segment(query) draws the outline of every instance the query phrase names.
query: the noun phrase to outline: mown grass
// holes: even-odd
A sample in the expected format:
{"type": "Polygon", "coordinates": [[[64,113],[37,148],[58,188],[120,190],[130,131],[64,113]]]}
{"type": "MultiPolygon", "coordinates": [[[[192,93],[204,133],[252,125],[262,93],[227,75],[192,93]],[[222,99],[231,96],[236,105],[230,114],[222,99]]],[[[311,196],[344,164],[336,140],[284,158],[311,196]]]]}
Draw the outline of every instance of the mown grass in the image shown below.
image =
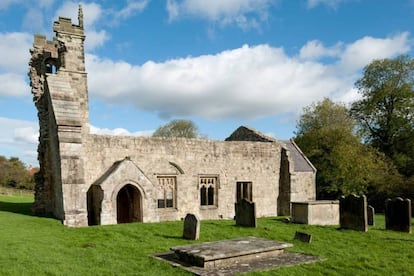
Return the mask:
{"type": "Polygon", "coordinates": [[[254,236],[289,242],[295,244],[289,251],[316,255],[326,259],[321,262],[277,269],[272,271],[251,273],[253,275],[414,275],[414,235],[384,230],[384,216],[376,215],[376,226],[371,228],[365,233],[348,230],[339,230],[335,227],[325,227],[283,223],[281,218],[267,218],[259,219],[257,229],[234,227],[234,221],[225,220],[213,221],[202,221],[199,241],[182,240],[182,222],[143,223],[77,228],[64,227],[58,220],[30,216],[30,203],[33,197],[0,196],[0,275],[177,275],[192,275],[187,272],[151,257],[154,253],[167,252],[171,246],[247,236],[254,236]],[[308,244],[293,240],[295,230],[312,234],[312,243],[308,244]]]}

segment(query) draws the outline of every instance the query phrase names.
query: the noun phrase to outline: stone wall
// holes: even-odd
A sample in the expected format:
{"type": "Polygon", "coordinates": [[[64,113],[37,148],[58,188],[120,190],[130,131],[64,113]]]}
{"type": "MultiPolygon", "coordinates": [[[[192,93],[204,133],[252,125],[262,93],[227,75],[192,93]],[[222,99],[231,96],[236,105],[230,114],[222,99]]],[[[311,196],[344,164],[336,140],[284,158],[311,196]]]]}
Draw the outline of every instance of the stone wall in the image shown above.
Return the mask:
{"type": "Polygon", "coordinates": [[[148,198],[148,204],[157,210],[157,215],[153,217],[144,215],[144,221],[175,220],[183,218],[186,213],[193,213],[204,219],[233,218],[236,199],[236,181],[251,181],[253,186],[252,192],[254,201],[257,205],[257,216],[277,216],[277,200],[279,185],[279,164],[280,160],[274,157],[280,156],[281,146],[276,143],[244,142],[223,142],[206,140],[171,138],[125,137],[90,135],[84,144],[85,154],[84,158],[86,181],[86,189],[108,171],[114,163],[127,157],[135,163],[156,189],[158,175],[177,175],[177,209],[156,209],[156,194],[152,193],[148,198]],[[210,207],[200,206],[200,195],[198,181],[200,175],[207,175],[218,176],[219,180],[218,198],[217,207],[210,207]],[[177,171],[178,166],[181,172],[177,171]]]}
{"type": "Polygon", "coordinates": [[[316,200],[316,172],[292,172],[291,177],[291,202],[310,201],[316,200]]]}

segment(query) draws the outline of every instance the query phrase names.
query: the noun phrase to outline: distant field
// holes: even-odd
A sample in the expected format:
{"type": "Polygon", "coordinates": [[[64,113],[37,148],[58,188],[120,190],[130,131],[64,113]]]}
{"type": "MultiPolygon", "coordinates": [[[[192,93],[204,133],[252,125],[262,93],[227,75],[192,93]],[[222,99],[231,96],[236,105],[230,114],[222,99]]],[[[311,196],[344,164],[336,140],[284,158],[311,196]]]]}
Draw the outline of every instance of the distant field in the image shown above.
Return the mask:
{"type": "Polygon", "coordinates": [[[16,189],[12,188],[2,187],[0,185],[0,196],[3,195],[12,196],[10,195],[16,196],[20,196],[29,197],[33,198],[34,192],[35,191],[20,189],[16,189]]]}
{"type": "Polygon", "coordinates": [[[7,275],[192,275],[149,256],[155,253],[167,252],[171,246],[247,236],[255,236],[293,243],[294,247],[288,250],[319,256],[326,259],[322,262],[278,269],[266,272],[254,273],[249,275],[334,275],[414,275],[414,235],[384,230],[384,216],[376,215],[376,226],[364,233],[347,230],[339,230],[335,227],[324,227],[283,223],[281,218],[267,218],[259,219],[257,229],[236,227],[232,220],[201,221],[201,241],[189,241],[181,239],[182,231],[182,222],[143,223],[77,228],[64,227],[59,220],[30,216],[30,204],[33,200],[33,196],[10,196],[0,195],[0,275],[7,275]],[[293,240],[295,231],[307,232],[313,236],[312,243],[308,244],[293,240]]]}

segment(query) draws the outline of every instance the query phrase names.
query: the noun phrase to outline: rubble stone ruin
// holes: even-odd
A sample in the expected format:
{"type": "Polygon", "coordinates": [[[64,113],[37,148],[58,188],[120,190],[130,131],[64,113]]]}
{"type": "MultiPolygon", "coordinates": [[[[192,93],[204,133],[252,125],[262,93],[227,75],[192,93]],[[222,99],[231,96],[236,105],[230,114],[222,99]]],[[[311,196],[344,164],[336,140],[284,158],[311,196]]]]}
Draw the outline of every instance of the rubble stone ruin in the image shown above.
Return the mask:
{"type": "Polygon", "coordinates": [[[255,202],[257,216],[290,215],[290,202],[315,200],[315,179],[316,171],[293,141],[281,141],[268,137],[249,127],[240,127],[225,141],[197,139],[148,137],[125,137],[90,134],[89,127],[87,72],[85,68],[83,14],[79,6],[78,24],[72,23],[71,19],[60,17],[53,25],[55,36],[51,41],[42,35],[35,35],[31,56],[29,73],[34,103],[38,111],[39,133],[38,158],[41,170],[36,175],[34,214],[52,216],[62,220],[65,225],[72,226],[100,225],[135,222],[153,222],[182,219],[189,212],[202,219],[232,219],[235,215],[234,204],[237,200],[238,191],[249,195],[249,200],[255,202]]]}

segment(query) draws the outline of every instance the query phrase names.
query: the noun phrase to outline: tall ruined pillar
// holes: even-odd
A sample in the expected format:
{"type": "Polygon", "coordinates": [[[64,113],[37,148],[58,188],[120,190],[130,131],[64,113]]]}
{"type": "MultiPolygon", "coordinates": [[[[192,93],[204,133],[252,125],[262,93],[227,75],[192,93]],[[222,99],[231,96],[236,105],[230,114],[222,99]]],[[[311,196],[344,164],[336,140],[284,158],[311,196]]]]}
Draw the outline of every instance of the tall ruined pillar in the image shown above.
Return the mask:
{"type": "Polygon", "coordinates": [[[80,6],[79,11],[79,25],[73,25],[70,19],[61,17],[54,24],[55,38],[48,42],[44,36],[36,35],[31,53],[30,70],[29,74],[31,81],[33,99],[38,110],[38,114],[40,130],[38,152],[40,170],[36,177],[34,213],[40,215],[51,215],[62,220],[65,225],[72,226],[87,226],[86,193],[83,160],[83,147],[82,143],[89,132],[88,111],[87,76],[85,71],[84,48],[84,37],[82,11],[80,6]]]}

